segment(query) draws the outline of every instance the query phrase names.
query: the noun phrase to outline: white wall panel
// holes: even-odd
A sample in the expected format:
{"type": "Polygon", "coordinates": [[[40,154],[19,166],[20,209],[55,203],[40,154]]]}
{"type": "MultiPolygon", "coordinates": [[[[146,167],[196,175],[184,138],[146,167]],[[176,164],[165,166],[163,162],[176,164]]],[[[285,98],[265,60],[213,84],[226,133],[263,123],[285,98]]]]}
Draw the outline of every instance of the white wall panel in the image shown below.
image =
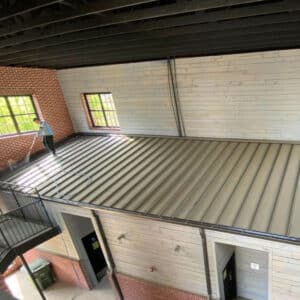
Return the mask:
{"type": "Polygon", "coordinates": [[[68,230],[60,212],[62,206],[53,204],[46,201],[46,206],[49,211],[49,213],[55,221],[59,226],[62,232],[58,235],[39,245],[37,248],[44,251],[51,252],[51,253],[75,259],[80,259],[76,248],[74,244],[71,236],[68,230]]]}
{"type": "Polygon", "coordinates": [[[122,214],[103,212],[99,212],[100,219],[118,272],[138,278],[158,283],[159,284],[176,288],[189,292],[202,295],[206,295],[206,286],[201,237],[198,229],[190,227],[143,219],[122,214]],[[156,269],[151,273],[151,267],[156,269]],[[125,237],[120,239],[121,234],[125,237]]]}
{"type": "Polygon", "coordinates": [[[80,95],[83,93],[102,92],[111,92],[113,96],[116,106],[121,128],[121,133],[126,134],[174,135],[177,135],[177,131],[173,112],[171,104],[170,93],[168,81],[167,61],[155,61],[148,62],[81,68],[61,70],[57,73],[76,132],[96,132],[90,129],[87,122],[80,95]]]}
{"type": "Polygon", "coordinates": [[[299,99],[300,91],[300,50],[277,51],[205,57],[176,59],[179,93],[187,136],[227,138],[295,140],[300,140],[300,103],[299,99]]]}

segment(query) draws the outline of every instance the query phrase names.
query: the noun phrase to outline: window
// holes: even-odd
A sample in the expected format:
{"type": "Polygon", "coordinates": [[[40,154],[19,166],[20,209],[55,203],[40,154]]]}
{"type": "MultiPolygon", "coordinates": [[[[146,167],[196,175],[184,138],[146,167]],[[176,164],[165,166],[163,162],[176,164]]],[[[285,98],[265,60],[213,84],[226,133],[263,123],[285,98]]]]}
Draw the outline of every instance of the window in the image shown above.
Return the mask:
{"type": "Polygon", "coordinates": [[[33,122],[33,120],[37,115],[35,107],[31,96],[0,96],[0,135],[5,135],[21,133],[34,131],[38,130],[38,125],[33,122]]]}
{"type": "Polygon", "coordinates": [[[119,128],[119,124],[117,114],[112,95],[111,93],[97,93],[93,94],[85,94],[85,98],[86,104],[91,122],[93,127],[114,128],[119,128]]]}

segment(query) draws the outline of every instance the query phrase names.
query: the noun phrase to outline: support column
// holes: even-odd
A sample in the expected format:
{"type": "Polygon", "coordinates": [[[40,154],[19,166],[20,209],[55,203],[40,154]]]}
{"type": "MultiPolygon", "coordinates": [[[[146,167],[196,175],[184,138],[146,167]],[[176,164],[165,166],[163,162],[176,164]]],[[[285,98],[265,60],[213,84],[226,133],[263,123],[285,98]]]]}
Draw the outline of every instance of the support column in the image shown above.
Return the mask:
{"type": "Polygon", "coordinates": [[[201,228],[199,229],[202,240],[203,256],[204,265],[205,269],[206,286],[207,288],[208,300],[211,300],[212,298],[212,293],[211,282],[209,264],[208,253],[206,236],[205,231],[203,228],[201,228]]]}
{"type": "Polygon", "coordinates": [[[27,263],[23,255],[21,254],[19,254],[19,256],[23,264],[31,278],[34,283],[34,284],[40,295],[42,300],[46,300],[46,298],[42,290],[38,284],[36,280],[27,263]]]}
{"type": "Polygon", "coordinates": [[[178,132],[178,135],[181,137],[186,136],[183,118],[180,102],[177,82],[176,69],[176,63],[175,58],[171,59],[171,58],[167,60],[168,72],[168,77],[170,92],[171,100],[176,124],[178,132]]]}

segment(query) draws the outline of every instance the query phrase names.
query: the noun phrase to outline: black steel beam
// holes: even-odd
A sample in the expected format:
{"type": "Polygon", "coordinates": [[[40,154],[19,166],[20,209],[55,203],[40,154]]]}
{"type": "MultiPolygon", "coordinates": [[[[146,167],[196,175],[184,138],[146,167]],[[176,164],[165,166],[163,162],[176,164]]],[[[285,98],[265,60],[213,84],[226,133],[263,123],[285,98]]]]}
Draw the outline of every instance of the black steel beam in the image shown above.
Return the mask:
{"type": "Polygon", "coordinates": [[[165,59],[169,57],[185,57],[196,56],[213,55],[259,51],[281,49],[300,48],[300,34],[295,33],[289,35],[285,33],[281,34],[275,34],[269,38],[264,36],[258,38],[256,35],[249,37],[240,38],[234,42],[230,41],[224,41],[220,42],[212,40],[201,42],[191,41],[182,47],[182,43],[176,45],[166,46],[165,48],[157,50],[153,50],[146,48],[140,48],[138,53],[133,51],[123,53],[122,49],[113,52],[108,55],[78,55],[63,59],[46,60],[38,63],[25,63],[21,66],[36,67],[43,67],[60,69],[74,67],[79,67],[95,65],[136,62],[150,60],[165,59]]]}
{"type": "Polygon", "coordinates": [[[0,22],[16,16],[30,12],[44,7],[63,2],[65,0],[51,0],[53,1],[45,0],[30,0],[28,1],[15,1],[15,5],[6,6],[3,2],[0,6],[0,22]]]}
{"type": "Polygon", "coordinates": [[[158,1],[156,0],[111,0],[109,1],[99,1],[95,3],[86,3],[76,6],[75,9],[71,9],[68,7],[57,10],[50,12],[46,16],[42,16],[37,18],[32,18],[29,20],[27,20],[23,23],[4,27],[0,29],[0,37],[9,35],[24,31],[38,27],[42,26],[46,26],[54,23],[63,22],[77,18],[83,17],[88,15],[95,14],[117,9],[135,5],[158,1]]]}
{"type": "Polygon", "coordinates": [[[220,7],[221,2],[225,6],[252,3],[258,3],[257,5],[249,6],[234,6],[227,9],[221,9],[203,12],[198,15],[198,23],[211,22],[234,19],[244,17],[277,13],[289,11],[295,11],[300,10],[300,1],[294,0],[285,0],[284,2],[266,3],[261,1],[245,0],[230,0],[226,1],[208,0],[199,1],[197,0],[182,0],[174,4],[165,5],[157,7],[142,9],[130,12],[124,12],[116,14],[106,14],[100,18],[87,18],[79,19],[78,22],[54,24],[43,29],[43,31],[35,29],[28,32],[20,36],[7,38],[0,42],[0,48],[37,40],[43,39],[75,32],[112,25],[127,23],[142,20],[165,17],[180,14],[189,13],[206,9],[220,7]]]}
{"type": "MultiPolygon", "coordinates": [[[[83,47],[84,45],[96,43],[100,39],[107,45],[108,41],[122,41],[123,37],[123,34],[141,30],[143,33],[135,36],[145,38],[157,35],[157,37],[163,36],[184,34],[187,33],[205,33],[209,32],[213,35],[215,31],[222,31],[232,29],[240,29],[263,25],[278,24],[291,26],[287,23],[300,22],[300,13],[287,14],[289,13],[286,13],[267,16],[252,17],[212,23],[207,23],[183,26],[181,27],[172,27],[164,29],[160,30],[152,30],[157,29],[151,20],[150,24],[144,23],[137,24],[134,26],[122,26],[115,28],[108,28],[101,31],[98,29],[92,32],[81,32],[73,35],[68,39],[63,36],[55,39],[53,42],[58,44],[51,46],[51,39],[48,41],[40,41],[38,49],[30,48],[31,47],[36,47],[30,43],[16,47],[0,50],[0,62],[4,62],[9,63],[10,60],[22,59],[32,57],[42,57],[46,55],[50,56],[60,53],[62,48],[65,53],[65,51],[83,47]],[[110,36],[110,33],[118,34],[118,36],[110,36]],[[48,46],[46,50],[43,46],[43,42],[48,46]],[[29,46],[29,50],[25,51],[28,48],[22,46],[29,46]],[[84,39],[85,43],[81,43],[84,39]],[[109,34],[107,38],[106,34],[109,34]]],[[[160,20],[157,24],[161,25],[160,21],[164,22],[163,26],[168,26],[168,20],[160,20]]],[[[126,36],[128,43],[133,34],[127,35],[126,36]]],[[[195,17],[193,16],[185,16],[189,21],[189,17],[195,17]]]]}
{"type": "Polygon", "coordinates": [[[201,237],[202,243],[203,258],[205,273],[206,284],[207,294],[208,300],[211,300],[212,298],[212,290],[211,277],[209,263],[209,259],[207,243],[206,234],[204,229],[203,228],[199,228],[199,232],[201,237]]]}
{"type": "MultiPolygon", "coordinates": [[[[50,38],[46,40],[40,40],[5,48],[0,49],[0,56],[8,55],[27,51],[32,54],[30,50],[41,49],[47,47],[47,52],[53,46],[76,42],[80,42],[98,38],[103,38],[111,36],[119,36],[124,34],[168,28],[191,25],[199,23],[199,17],[196,13],[195,15],[179,16],[164,19],[143,21],[141,22],[122,25],[105,28],[96,29],[68,34],[61,36],[50,38]]],[[[300,21],[300,13],[283,13],[281,14],[277,14],[265,16],[251,17],[220,22],[210,23],[200,23],[202,25],[198,27],[198,32],[208,32],[216,30],[221,27],[225,29],[242,28],[253,26],[300,21]]]]}
{"type": "Polygon", "coordinates": [[[19,256],[24,266],[32,280],[42,300],[46,300],[46,298],[41,287],[40,287],[36,277],[34,276],[32,272],[23,255],[21,253],[19,256]]]}
{"type": "Polygon", "coordinates": [[[48,52],[34,52],[32,56],[22,58],[13,58],[9,59],[5,58],[0,59],[0,63],[14,65],[14,64],[25,65],[28,63],[37,63],[45,61],[54,60],[58,62],[62,60],[67,61],[70,57],[78,55],[83,56],[98,56],[102,55],[107,56],[116,54],[121,57],[127,53],[140,53],[144,54],[153,51],[167,49],[172,46],[182,44],[184,48],[187,43],[194,42],[201,43],[201,49],[205,49],[206,45],[211,41],[219,44],[229,42],[233,43],[244,36],[252,35],[258,39],[279,34],[284,30],[284,35],[299,33],[300,23],[285,24],[284,28],[281,24],[260,26],[248,28],[241,28],[234,30],[223,30],[212,32],[209,37],[205,34],[199,34],[197,30],[191,31],[184,27],[180,27],[170,32],[166,30],[155,32],[150,32],[147,34],[137,34],[123,36],[118,39],[109,38],[100,40],[91,41],[75,46],[70,45],[48,52]]]}

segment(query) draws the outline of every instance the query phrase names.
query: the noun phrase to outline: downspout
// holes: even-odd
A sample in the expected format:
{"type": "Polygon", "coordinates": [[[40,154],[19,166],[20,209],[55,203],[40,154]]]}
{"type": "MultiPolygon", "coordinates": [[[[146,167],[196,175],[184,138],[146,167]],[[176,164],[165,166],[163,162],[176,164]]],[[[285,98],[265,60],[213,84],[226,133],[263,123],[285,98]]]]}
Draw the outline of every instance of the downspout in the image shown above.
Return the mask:
{"type": "Polygon", "coordinates": [[[114,289],[117,294],[119,300],[124,300],[121,289],[118,282],[115,272],[115,266],[112,255],[109,248],[107,240],[106,240],[103,228],[98,216],[95,210],[91,210],[91,220],[97,237],[107,264],[108,270],[108,274],[110,277],[114,286],[114,289]]]}
{"type": "Polygon", "coordinates": [[[205,272],[206,283],[207,293],[207,299],[210,300],[212,299],[212,291],[210,273],[209,263],[208,254],[207,243],[205,231],[203,228],[199,228],[200,235],[202,240],[203,257],[205,272]]]}
{"type": "Polygon", "coordinates": [[[178,132],[178,135],[181,137],[186,136],[181,107],[179,99],[179,95],[177,82],[176,69],[175,59],[173,58],[174,59],[169,58],[167,61],[168,67],[168,79],[170,92],[173,111],[177,128],[178,132]]]}

